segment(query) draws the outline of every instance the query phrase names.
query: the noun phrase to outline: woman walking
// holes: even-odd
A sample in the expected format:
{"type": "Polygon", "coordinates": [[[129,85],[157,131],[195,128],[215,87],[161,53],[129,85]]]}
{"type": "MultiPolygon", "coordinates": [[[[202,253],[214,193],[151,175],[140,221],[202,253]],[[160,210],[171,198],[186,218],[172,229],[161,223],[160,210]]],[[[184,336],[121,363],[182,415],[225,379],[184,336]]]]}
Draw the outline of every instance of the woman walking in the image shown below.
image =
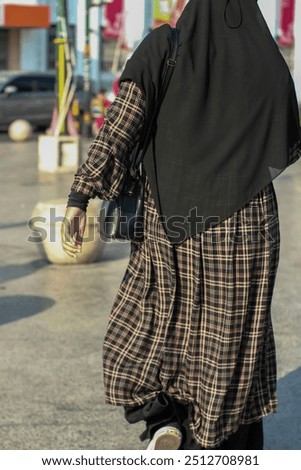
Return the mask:
{"type": "MultiPolygon", "coordinates": [[[[190,0],[177,23],[180,44],[176,67],[157,120],[156,131],[144,161],[146,176],[144,211],[144,242],[132,243],[129,264],[114,302],[104,343],[104,379],[107,404],[125,406],[125,418],[132,423],[144,420],[147,428],[141,439],[150,439],[148,449],[263,449],[262,417],[276,411],[276,362],[271,315],[271,304],[279,255],[279,232],[277,206],[272,180],[299,158],[301,152],[298,108],[292,78],[259,10],[256,0],[190,0]]],[[[114,199],[119,194],[125,177],[127,161],[123,156],[128,155],[139,137],[159,90],[162,67],[168,56],[171,39],[170,28],[166,24],[148,35],[127,63],[120,80],[120,92],[108,111],[106,121],[90,148],[86,162],[79,168],[72,186],[66,213],[67,233],[63,234],[63,247],[73,257],[81,248],[81,239],[85,224],[85,209],[89,198],[114,199]]]]}

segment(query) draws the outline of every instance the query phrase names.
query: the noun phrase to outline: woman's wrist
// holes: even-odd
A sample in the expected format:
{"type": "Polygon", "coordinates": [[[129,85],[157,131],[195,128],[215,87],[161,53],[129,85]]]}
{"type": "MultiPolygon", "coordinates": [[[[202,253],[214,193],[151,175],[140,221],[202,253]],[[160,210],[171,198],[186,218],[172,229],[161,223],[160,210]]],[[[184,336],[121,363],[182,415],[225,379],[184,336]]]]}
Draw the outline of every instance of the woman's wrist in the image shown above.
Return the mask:
{"type": "Polygon", "coordinates": [[[90,197],[82,193],[74,191],[71,191],[68,197],[67,207],[76,207],[81,209],[86,212],[90,197]]]}

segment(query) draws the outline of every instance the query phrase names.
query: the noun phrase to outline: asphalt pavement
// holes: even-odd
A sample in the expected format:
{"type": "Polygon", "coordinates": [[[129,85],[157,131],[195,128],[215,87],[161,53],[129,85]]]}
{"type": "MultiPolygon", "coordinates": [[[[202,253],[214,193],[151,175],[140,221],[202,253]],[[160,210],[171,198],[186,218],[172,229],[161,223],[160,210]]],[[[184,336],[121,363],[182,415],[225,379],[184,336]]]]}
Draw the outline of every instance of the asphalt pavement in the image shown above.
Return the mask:
{"type": "MultiPolygon", "coordinates": [[[[139,441],[139,435],[144,429],[142,424],[130,425],[125,422],[122,408],[109,406],[104,403],[101,363],[102,343],[111,307],[128,262],[129,244],[111,243],[106,244],[101,260],[94,264],[68,265],[50,264],[42,255],[38,244],[28,241],[30,233],[28,222],[37,203],[49,199],[67,197],[73,177],[72,173],[42,174],[37,169],[37,136],[24,143],[12,143],[1,133],[0,140],[1,217],[0,222],[0,386],[0,449],[100,449],[105,450],[144,449],[146,445],[139,441]]],[[[275,182],[280,214],[282,246],[281,257],[273,303],[273,318],[278,358],[278,381],[279,413],[265,419],[265,449],[301,449],[301,327],[300,323],[301,291],[301,164],[297,163],[285,171],[275,182]]],[[[89,142],[84,140],[83,149],[87,148],[89,142]]]]}

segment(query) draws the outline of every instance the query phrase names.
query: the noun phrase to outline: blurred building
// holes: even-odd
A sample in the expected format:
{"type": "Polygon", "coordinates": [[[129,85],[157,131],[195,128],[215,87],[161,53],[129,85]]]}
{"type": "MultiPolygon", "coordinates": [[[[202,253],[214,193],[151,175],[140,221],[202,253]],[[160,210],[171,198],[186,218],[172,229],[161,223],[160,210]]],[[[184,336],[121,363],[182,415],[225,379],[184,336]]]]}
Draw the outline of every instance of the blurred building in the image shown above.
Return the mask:
{"type": "MultiPolygon", "coordinates": [[[[56,0],[0,0],[0,70],[32,70],[39,71],[54,70],[56,61],[56,47],[54,43],[57,22],[56,13],[56,0]]],[[[91,63],[91,76],[94,91],[101,86],[109,88],[115,75],[123,66],[129,53],[150,30],[152,23],[152,6],[153,0],[113,0],[110,4],[102,6],[93,6],[89,7],[90,29],[91,63]]],[[[85,13],[87,0],[67,0],[69,32],[69,37],[74,46],[76,61],[76,70],[79,75],[83,75],[85,38],[85,13]]],[[[89,4],[97,3],[97,0],[90,0],[89,4]]]]}
{"type": "MultiPolygon", "coordinates": [[[[0,0],[0,70],[35,70],[40,71],[51,70],[55,68],[56,54],[55,46],[53,41],[56,35],[56,0],[0,0]]],[[[102,7],[96,6],[89,8],[90,16],[91,74],[94,89],[111,83],[113,75],[121,69],[130,51],[136,46],[143,36],[149,32],[152,22],[152,0],[113,0],[111,4],[102,7]]],[[[85,41],[85,16],[86,0],[67,0],[69,31],[69,37],[74,45],[76,60],[76,70],[79,75],[83,74],[83,57],[85,41]]],[[[93,4],[93,0],[88,3],[93,4]]]]}
{"type": "Polygon", "coordinates": [[[6,1],[0,0],[0,70],[25,69],[32,68],[35,70],[45,70],[47,67],[47,57],[46,59],[48,29],[51,23],[51,18],[50,9],[46,2],[40,5],[39,2],[32,0],[24,1],[20,0],[16,1],[14,0],[6,1]]]}

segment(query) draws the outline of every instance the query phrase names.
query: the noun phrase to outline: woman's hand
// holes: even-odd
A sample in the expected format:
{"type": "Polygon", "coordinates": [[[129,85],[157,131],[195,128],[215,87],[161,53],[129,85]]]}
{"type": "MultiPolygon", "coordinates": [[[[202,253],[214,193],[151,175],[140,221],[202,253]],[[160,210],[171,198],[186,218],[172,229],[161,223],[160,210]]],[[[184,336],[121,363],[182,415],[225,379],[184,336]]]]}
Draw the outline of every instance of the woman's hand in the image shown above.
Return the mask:
{"type": "Polygon", "coordinates": [[[64,220],[61,227],[61,240],[63,249],[65,253],[74,258],[82,251],[82,243],[85,229],[86,221],[86,212],[79,208],[75,207],[68,207],[65,214],[64,220]]]}

